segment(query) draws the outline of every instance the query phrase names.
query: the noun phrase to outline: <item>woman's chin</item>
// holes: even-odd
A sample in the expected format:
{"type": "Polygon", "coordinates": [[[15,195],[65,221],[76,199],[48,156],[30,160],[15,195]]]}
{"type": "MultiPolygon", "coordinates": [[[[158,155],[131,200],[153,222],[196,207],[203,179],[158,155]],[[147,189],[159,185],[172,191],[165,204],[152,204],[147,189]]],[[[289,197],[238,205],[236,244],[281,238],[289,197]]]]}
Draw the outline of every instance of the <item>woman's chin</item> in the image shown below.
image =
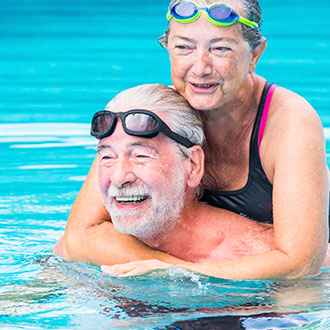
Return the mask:
{"type": "Polygon", "coordinates": [[[204,111],[214,110],[214,109],[218,108],[220,101],[221,101],[219,95],[215,95],[215,93],[207,94],[186,93],[188,94],[184,95],[184,96],[189,103],[193,108],[197,110],[204,111]]]}
{"type": "Polygon", "coordinates": [[[192,100],[191,103],[188,99],[188,101],[193,108],[199,111],[211,111],[215,109],[216,107],[216,105],[211,102],[203,102],[192,100]]]}

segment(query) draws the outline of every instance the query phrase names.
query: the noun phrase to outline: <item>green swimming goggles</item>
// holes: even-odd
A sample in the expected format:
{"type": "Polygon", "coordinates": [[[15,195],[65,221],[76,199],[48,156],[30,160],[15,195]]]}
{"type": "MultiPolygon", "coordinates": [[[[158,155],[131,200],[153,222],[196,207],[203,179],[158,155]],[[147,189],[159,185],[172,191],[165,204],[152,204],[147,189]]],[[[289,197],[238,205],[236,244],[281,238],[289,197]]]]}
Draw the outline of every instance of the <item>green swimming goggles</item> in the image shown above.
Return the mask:
{"type": "Polygon", "coordinates": [[[169,20],[172,18],[181,23],[188,23],[192,22],[196,20],[200,17],[202,9],[206,14],[206,18],[212,23],[219,26],[228,26],[233,24],[237,21],[248,26],[252,28],[259,28],[259,25],[255,22],[249,20],[237,14],[233,8],[228,5],[224,3],[216,3],[208,7],[200,7],[193,2],[189,1],[183,1],[178,3],[171,8],[167,14],[167,19],[169,20]]]}

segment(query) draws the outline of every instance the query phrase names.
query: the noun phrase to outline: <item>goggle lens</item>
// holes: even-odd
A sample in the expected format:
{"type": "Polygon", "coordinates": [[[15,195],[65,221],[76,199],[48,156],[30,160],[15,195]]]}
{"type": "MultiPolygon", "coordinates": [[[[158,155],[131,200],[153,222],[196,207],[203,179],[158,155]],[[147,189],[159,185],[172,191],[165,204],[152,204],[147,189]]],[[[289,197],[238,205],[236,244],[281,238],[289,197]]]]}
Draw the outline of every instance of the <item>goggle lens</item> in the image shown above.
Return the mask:
{"type": "Polygon", "coordinates": [[[232,22],[234,17],[234,21],[235,19],[235,13],[233,16],[233,10],[229,7],[228,6],[219,4],[220,5],[216,5],[212,6],[209,10],[209,14],[212,19],[222,22],[232,22]]]}
{"type": "Polygon", "coordinates": [[[181,2],[172,8],[175,15],[177,17],[189,18],[195,15],[197,10],[195,5],[193,3],[189,2],[181,2]]]}
{"type": "Polygon", "coordinates": [[[127,128],[128,129],[135,132],[148,132],[156,128],[157,127],[157,123],[154,118],[146,114],[137,113],[135,114],[128,114],[125,118],[125,124],[127,128]]]}
{"type": "Polygon", "coordinates": [[[112,124],[113,119],[112,118],[110,114],[103,114],[94,117],[92,122],[91,133],[96,135],[101,136],[107,131],[112,124]]]}

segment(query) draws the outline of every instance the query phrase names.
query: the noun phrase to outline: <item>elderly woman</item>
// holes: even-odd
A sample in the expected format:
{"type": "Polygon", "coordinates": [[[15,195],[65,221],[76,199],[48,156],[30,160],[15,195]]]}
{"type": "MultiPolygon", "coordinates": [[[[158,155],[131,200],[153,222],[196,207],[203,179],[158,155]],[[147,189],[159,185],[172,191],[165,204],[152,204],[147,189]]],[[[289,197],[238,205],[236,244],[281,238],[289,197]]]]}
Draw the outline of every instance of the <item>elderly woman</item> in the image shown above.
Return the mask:
{"type": "MultiPolygon", "coordinates": [[[[329,189],[323,131],[319,117],[308,102],[293,92],[269,83],[253,72],[266,44],[261,32],[261,13],[257,0],[236,0],[219,3],[214,1],[200,0],[194,2],[174,0],[170,3],[167,17],[169,21],[168,28],[161,40],[170,54],[172,82],[175,88],[202,116],[206,138],[205,151],[205,175],[203,181],[205,191],[202,200],[214,206],[227,210],[225,214],[230,221],[233,213],[259,222],[272,223],[274,230],[274,247],[271,251],[223,262],[209,263],[185,263],[169,255],[150,249],[130,236],[120,234],[114,229],[100,197],[97,184],[97,157],[70,213],[64,239],[64,258],[71,260],[112,265],[147,259],[156,259],[168,263],[182,264],[187,268],[207,275],[228,278],[293,278],[318,273],[328,249],[328,213],[329,189]]],[[[142,268],[148,270],[150,262],[139,261],[113,268],[113,273],[130,275],[142,272],[142,268]]]]}

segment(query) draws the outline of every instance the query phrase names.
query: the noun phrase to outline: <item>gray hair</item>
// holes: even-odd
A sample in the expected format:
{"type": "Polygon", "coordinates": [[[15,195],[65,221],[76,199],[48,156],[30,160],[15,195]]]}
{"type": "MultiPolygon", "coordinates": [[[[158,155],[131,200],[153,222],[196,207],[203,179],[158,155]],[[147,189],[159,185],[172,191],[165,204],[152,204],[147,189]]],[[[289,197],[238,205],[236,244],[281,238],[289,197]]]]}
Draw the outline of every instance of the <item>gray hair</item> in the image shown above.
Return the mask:
{"type": "MultiPolygon", "coordinates": [[[[266,40],[262,35],[260,31],[262,24],[262,15],[260,6],[258,0],[239,0],[241,7],[242,12],[244,13],[244,17],[250,20],[255,22],[259,25],[259,29],[249,27],[244,24],[240,24],[242,31],[243,38],[249,43],[250,49],[252,51],[266,40]]],[[[167,44],[170,31],[170,21],[164,34],[159,39],[159,43],[162,45],[167,44]]],[[[198,4],[207,6],[217,2],[218,1],[212,0],[195,0],[194,2],[198,4]]],[[[172,0],[169,5],[169,9],[173,7],[176,4],[184,0],[172,0]]],[[[228,4],[233,1],[229,0],[228,4]]]]}
{"type": "MultiPolygon", "coordinates": [[[[186,138],[196,145],[203,146],[205,138],[202,121],[200,116],[197,110],[193,109],[187,101],[177,92],[173,88],[160,84],[144,84],[123,91],[115,96],[108,104],[106,109],[114,111],[125,111],[133,109],[142,109],[149,110],[155,113],[162,112],[166,117],[166,123],[172,131],[186,138]]],[[[168,138],[174,144],[179,148],[178,156],[186,158],[190,158],[191,154],[188,148],[168,138]]],[[[197,198],[201,197],[203,193],[202,183],[195,190],[197,198]]]]}
{"type": "Polygon", "coordinates": [[[168,121],[167,124],[174,132],[186,138],[196,145],[202,146],[205,139],[202,125],[202,121],[198,112],[190,106],[188,102],[177,92],[173,88],[160,84],[144,84],[123,91],[114,97],[107,106],[107,109],[112,110],[118,109],[122,110],[137,109],[144,109],[149,110],[155,113],[161,112],[164,113],[168,121]]]}

